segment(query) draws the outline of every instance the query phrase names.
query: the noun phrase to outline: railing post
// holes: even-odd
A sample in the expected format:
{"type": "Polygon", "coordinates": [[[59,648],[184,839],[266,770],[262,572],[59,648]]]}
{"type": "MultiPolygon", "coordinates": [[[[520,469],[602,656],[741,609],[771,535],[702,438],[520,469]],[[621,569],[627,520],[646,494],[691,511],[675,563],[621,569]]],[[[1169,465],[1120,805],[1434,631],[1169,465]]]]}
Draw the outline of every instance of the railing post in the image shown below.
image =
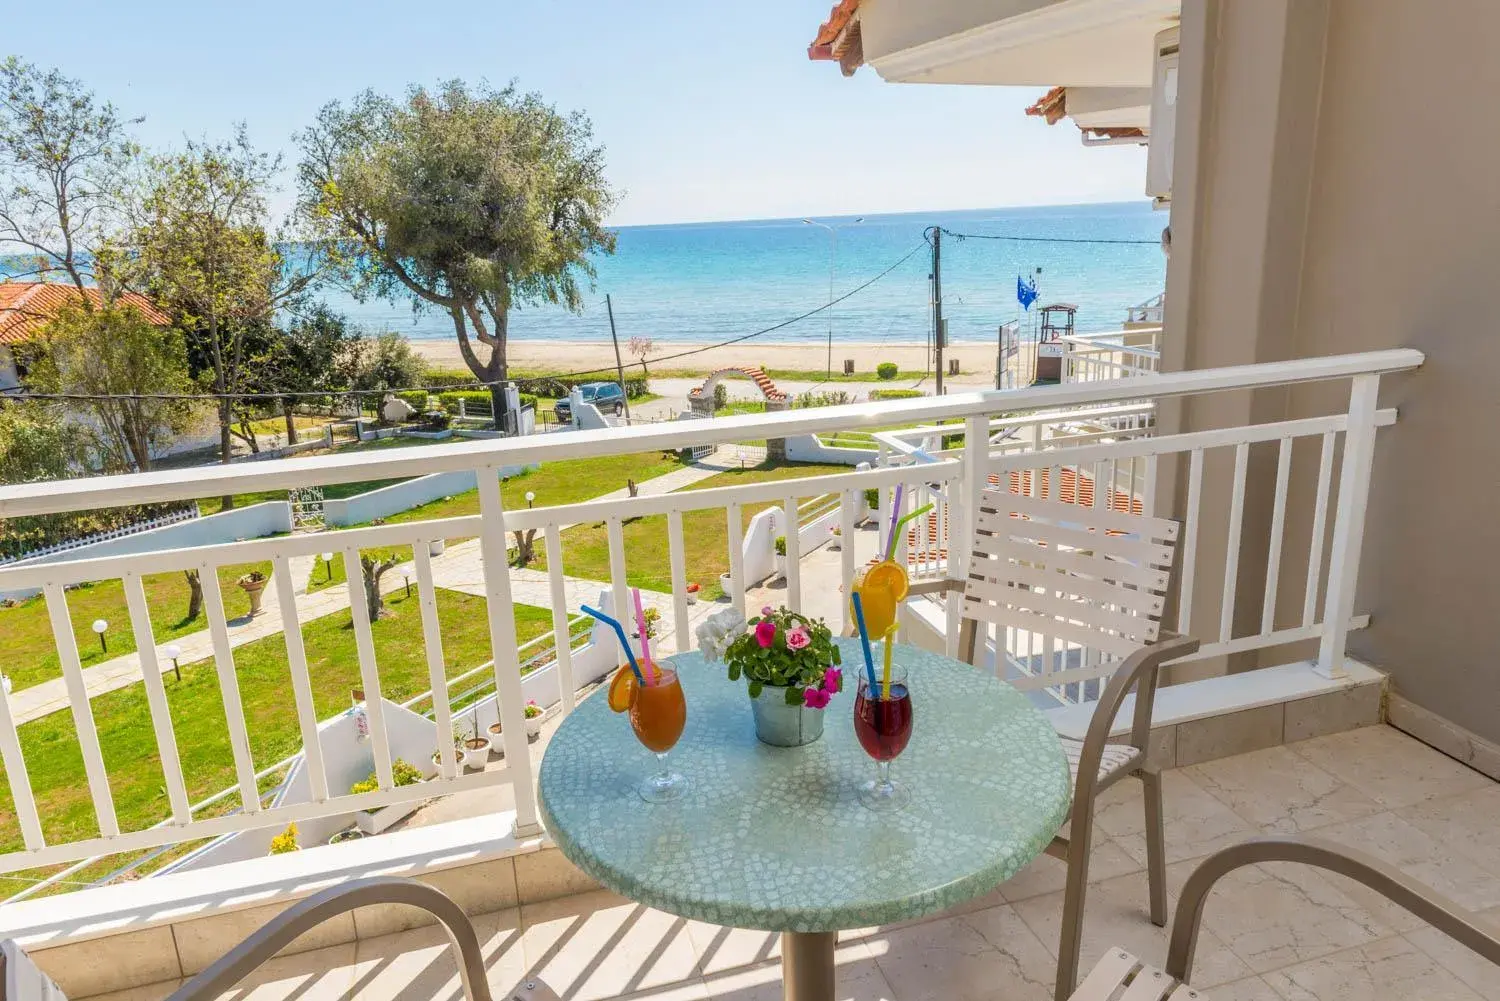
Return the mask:
{"type": "MultiPolygon", "coordinates": [[[[1349,622],[1353,614],[1373,459],[1379,382],[1379,375],[1367,374],[1353,377],[1352,382],[1324,609],[1317,672],[1327,678],[1346,678],[1344,663],[1349,622]]],[[[1309,554],[1309,559],[1319,559],[1321,553],[1309,554]]]]}
{"type": "Polygon", "coordinates": [[[505,521],[499,486],[499,470],[495,467],[483,467],[477,473],[481,520],[481,554],[497,696],[497,713],[501,722],[508,770],[512,776],[516,815],[514,834],[516,838],[528,838],[541,833],[536,807],[534,779],[524,721],[523,700],[510,575],[508,566],[505,521]]]}
{"type": "MultiPolygon", "coordinates": [[[[989,442],[989,419],[984,416],[972,416],[966,419],[962,477],[956,490],[950,490],[947,521],[948,535],[938,544],[947,548],[946,568],[948,579],[959,581],[967,580],[977,513],[983,491],[987,485],[987,466],[989,442]]],[[[962,615],[963,597],[956,591],[949,591],[945,597],[946,624],[945,651],[949,657],[957,658],[959,654],[958,644],[962,615]]]]}

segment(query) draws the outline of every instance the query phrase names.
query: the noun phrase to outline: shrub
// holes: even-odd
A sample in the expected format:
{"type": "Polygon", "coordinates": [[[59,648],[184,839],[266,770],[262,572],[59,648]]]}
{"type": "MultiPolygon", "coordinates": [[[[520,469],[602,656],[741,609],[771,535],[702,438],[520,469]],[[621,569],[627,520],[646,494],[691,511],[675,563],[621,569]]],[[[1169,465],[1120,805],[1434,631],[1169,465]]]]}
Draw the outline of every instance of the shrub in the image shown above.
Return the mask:
{"type": "Polygon", "coordinates": [[[447,411],[439,409],[426,412],[421,415],[421,420],[431,430],[439,431],[447,429],[450,425],[451,418],[447,411]]]}
{"type": "Polygon", "coordinates": [[[411,390],[394,393],[394,395],[408,404],[417,415],[426,411],[428,407],[429,393],[425,390],[411,390]]]}
{"type": "MultiPolygon", "coordinates": [[[[422,781],[422,775],[419,769],[415,766],[398,757],[392,763],[393,786],[400,787],[415,784],[422,781]]],[[[354,783],[350,788],[350,795],[356,795],[375,791],[379,789],[378,775],[372,771],[367,779],[354,783]]]]}
{"type": "Polygon", "coordinates": [[[787,543],[786,536],[782,535],[777,535],[774,540],[774,547],[776,555],[781,556],[785,556],[787,552],[787,543]]]}
{"type": "Polygon", "coordinates": [[[898,375],[899,369],[897,363],[887,362],[877,364],[876,371],[877,376],[880,380],[887,381],[895,379],[898,375]]]}
{"type": "Polygon", "coordinates": [[[459,400],[465,403],[467,413],[488,416],[491,411],[491,397],[488,390],[449,390],[437,395],[438,404],[451,415],[457,415],[459,411],[459,400]]]}
{"type": "Polygon", "coordinates": [[[877,509],[879,505],[879,492],[878,488],[869,488],[864,490],[864,497],[867,507],[871,510],[877,509]]]}
{"type": "Polygon", "coordinates": [[[723,409],[728,405],[727,387],[722,383],[715,385],[713,401],[713,406],[715,411],[723,409]]]}
{"type": "Polygon", "coordinates": [[[894,400],[916,398],[925,395],[922,391],[914,389],[876,389],[869,392],[869,400],[873,401],[886,400],[894,400]]]}
{"type": "Polygon", "coordinates": [[[839,390],[815,393],[806,391],[798,395],[795,402],[797,408],[809,408],[844,405],[855,402],[853,397],[848,391],[839,390]]]}
{"type": "MultiPolygon", "coordinates": [[[[517,389],[523,396],[528,395],[553,400],[567,396],[572,386],[584,382],[604,381],[615,382],[614,373],[597,373],[596,379],[586,376],[565,380],[552,376],[521,379],[516,381],[517,389]]],[[[636,399],[649,394],[649,380],[644,377],[628,377],[623,381],[627,399],[636,399]]]]}
{"type": "Polygon", "coordinates": [[[297,851],[301,849],[298,843],[298,831],[296,823],[290,823],[282,833],[275,836],[270,843],[269,854],[273,855],[297,851]]]}

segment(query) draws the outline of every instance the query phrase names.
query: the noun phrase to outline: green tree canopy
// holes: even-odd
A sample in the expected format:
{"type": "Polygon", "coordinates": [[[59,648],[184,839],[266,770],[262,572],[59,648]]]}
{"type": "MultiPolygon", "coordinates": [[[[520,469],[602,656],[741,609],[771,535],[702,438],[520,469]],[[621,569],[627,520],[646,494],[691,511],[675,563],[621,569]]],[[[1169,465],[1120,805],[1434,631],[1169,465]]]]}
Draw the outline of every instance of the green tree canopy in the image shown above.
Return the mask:
{"type": "MultiPolygon", "coordinates": [[[[451,81],[434,92],[415,87],[400,102],[367,91],[345,106],[335,101],[322,109],[315,124],[297,137],[304,153],[299,169],[300,204],[307,219],[344,250],[344,272],[356,294],[409,300],[416,309],[436,309],[451,317],[463,359],[477,379],[493,383],[507,378],[506,351],[510,310],[520,304],[551,303],[578,310],[583,290],[593,279],[592,253],[614,251],[614,236],[602,223],[615,198],[604,176],[604,149],[594,143],[591,125],[582,113],[562,114],[536,94],[451,81]]],[[[504,409],[499,385],[491,387],[497,419],[504,409]]]]}
{"type": "Polygon", "coordinates": [[[74,407],[93,416],[86,428],[106,468],[148,470],[152,465],[152,453],[189,425],[192,413],[188,401],[158,397],[194,391],[188,375],[186,350],[181,332],[172,327],[156,328],[135,307],[117,305],[93,308],[83,304],[66,304],[43,329],[39,353],[28,379],[33,388],[44,393],[78,394],[74,407]]]}

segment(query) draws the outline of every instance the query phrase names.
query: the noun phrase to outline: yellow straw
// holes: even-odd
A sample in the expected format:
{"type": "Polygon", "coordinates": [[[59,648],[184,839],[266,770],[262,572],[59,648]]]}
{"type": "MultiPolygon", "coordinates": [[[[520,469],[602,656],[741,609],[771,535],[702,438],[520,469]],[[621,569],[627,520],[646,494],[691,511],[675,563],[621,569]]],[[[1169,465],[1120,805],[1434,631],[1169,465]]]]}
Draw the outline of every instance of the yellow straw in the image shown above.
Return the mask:
{"type": "Polygon", "coordinates": [[[893,624],[886,632],[884,639],[884,656],[881,699],[886,700],[890,699],[891,676],[892,666],[893,641],[898,627],[893,624]]]}

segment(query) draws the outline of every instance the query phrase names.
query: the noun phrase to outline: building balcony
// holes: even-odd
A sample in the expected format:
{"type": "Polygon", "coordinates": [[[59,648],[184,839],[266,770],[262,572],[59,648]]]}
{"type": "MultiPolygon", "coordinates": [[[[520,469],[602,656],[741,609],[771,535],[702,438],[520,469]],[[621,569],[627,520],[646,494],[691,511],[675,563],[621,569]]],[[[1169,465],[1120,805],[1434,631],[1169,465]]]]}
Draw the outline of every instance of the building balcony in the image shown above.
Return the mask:
{"type": "MultiPolygon", "coordinates": [[[[200,968],[285,904],[353,875],[399,873],[430,880],[479,915],[497,989],[537,972],[568,998],[631,994],[713,996],[777,990],[771,937],[702,927],[601,895],[549,845],[537,817],[534,777],[551,729],[619,660],[615,640],[575,618],[582,600],[626,608],[631,584],[643,584],[661,616],[660,646],[691,649],[694,623],[714,607],[785,603],[847,627],[843,586],[876,549],[869,508],[888,513],[897,484],[909,509],[934,504],[896,543],[914,578],[961,578],[972,501],[990,487],[1126,514],[1157,512],[1182,521],[1177,590],[1166,623],[1203,641],[1157,698],[1152,749],[1167,779],[1169,859],[1181,879],[1193,858],[1260,831],[1319,830],[1385,856],[1479,910],[1500,906],[1500,845],[1470,822],[1495,793],[1489,781],[1381,725],[1381,674],[1346,655],[1346,637],[1369,621],[1355,603],[1365,501],[1379,429],[1398,419],[1375,400],[1380,376],[1420,365],[1418,352],[1392,351],[1340,357],[811,410],[0,488],[0,518],[438,474],[475,476],[478,513],[0,568],[0,593],[41,589],[63,698],[50,717],[78,766],[38,739],[20,688],[0,698],[0,747],[13,811],[0,815],[1,863],[18,890],[0,910],[0,933],[18,937],[76,998],[138,988],[144,998],[200,968]],[[761,481],[524,507],[503,504],[500,470],[747,442],[849,471],[783,469],[761,481]],[[1348,406],[1321,417],[1178,434],[1157,424],[1162,404],[1192,395],[1245,393],[1314,380],[1348,386],[1348,406]],[[211,725],[179,716],[185,699],[155,626],[148,576],[198,570],[209,629],[191,678],[212,692],[211,725]],[[118,580],[139,653],[136,672],[96,695],[69,612],[78,584],[118,580]],[[402,647],[369,615],[360,558],[411,547],[402,647]],[[268,616],[230,627],[219,570],[267,563],[268,616]],[[470,769],[442,753],[464,722],[501,724],[493,753],[470,769]],[[347,663],[329,663],[309,608],[330,601],[349,614],[347,663]],[[327,676],[341,668],[357,684],[356,707],[327,713],[327,676]],[[283,653],[268,677],[235,637],[249,627],[283,653]],[[315,835],[299,852],[265,857],[270,838],[294,822],[315,835]],[[709,554],[726,568],[719,599],[687,586],[709,554]],[[489,662],[450,664],[467,628],[476,631],[489,662]],[[375,836],[323,846],[328,835],[381,813],[375,836]],[[513,568],[508,554],[529,532],[546,569],[513,568]],[[530,744],[522,711],[529,700],[547,711],[540,739],[530,744]],[[400,785],[396,760],[420,761],[426,782],[400,785]],[[299,578],[326,565],[329,587],[303,596],[299,578]],[[454,623],[449,586],[476,599],[454,623]],[[776,574],[772,539],[785,538],[785,577],[776,574]],[[267,753],[278,726],[294,752],[267,753]],[[120,721],[133,710],[134,741],[122,744],[120,721]],[[208,768],[222,769],[228,784],[204,789],[208,768]],[[649,556],[662,565],[661,579],[641,580],[649,556]]],[[[841,955],[849,996],[920,997],[1016,981],[1018,996],[1047,996],[1061,868],[1044,859],[963,914],[848,936],[841,955]]],[[[1241,887],[1266,907],[1208,920],[1224,954],[1205,951],[1207,984],[1249,980],[1235,998],[1337,966],[1398,959],[1429,976],[1463,976],[1458,958],[1425,951],[1421,934],[1326,878],[1276,872],[1241,887]]],[[[449,997],[456,991],[435,931],[387,907],[312,933],[267,973],[263,996],[449,997]]],[[[1139,907],[1139,808],[1103,807],[1089,916],[1090,949],[1113,941],[1159,959],[1161,950],[1139,907]]],[[[1023,632],[992,634],[981,665],[1028,692],[1064,735],[1081,735],[1106,671],[1083,649],[1042,656],[1023,632]]],[[[953,654],[958,644],[958,604],[922,597],[901,613],[908,640],[953,654]]]]}

